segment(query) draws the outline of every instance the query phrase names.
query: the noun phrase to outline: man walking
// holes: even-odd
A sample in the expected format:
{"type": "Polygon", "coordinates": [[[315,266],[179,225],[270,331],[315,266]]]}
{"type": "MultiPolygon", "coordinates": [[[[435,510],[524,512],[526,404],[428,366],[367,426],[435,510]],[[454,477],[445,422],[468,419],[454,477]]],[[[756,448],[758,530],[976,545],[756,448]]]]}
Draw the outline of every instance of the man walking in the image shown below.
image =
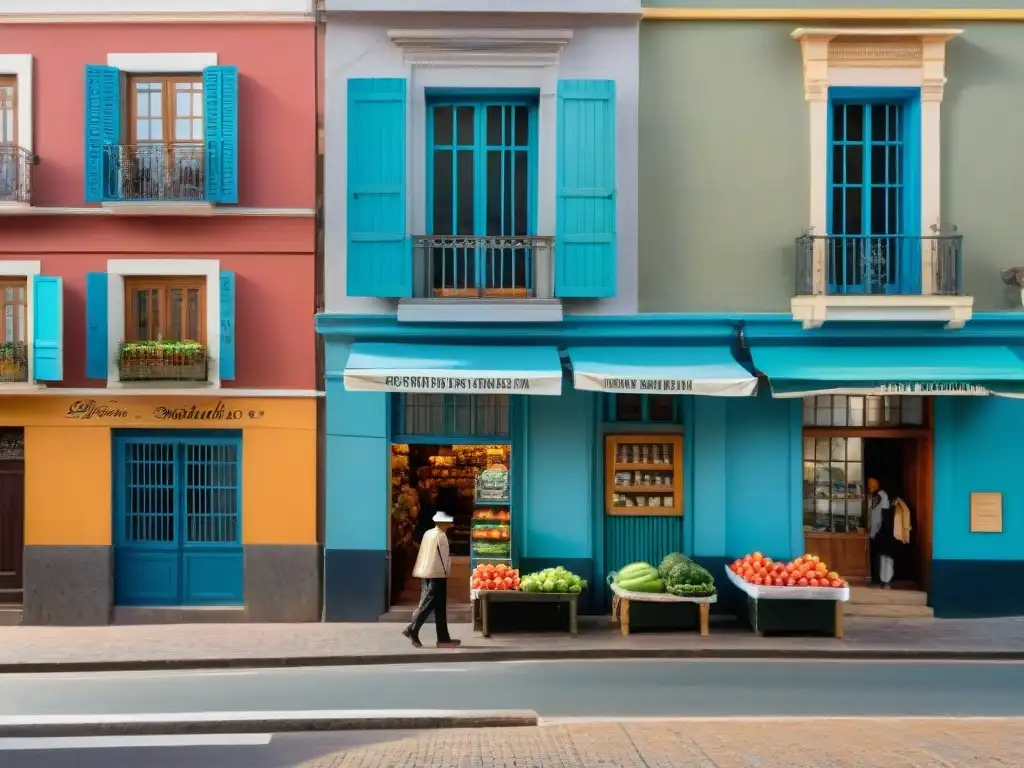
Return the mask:
{"type": "Polygon", "coordinates": [[[462,643],[449,637],[446,613],[446,587],[451,565],[447,532],[455,520],[452,516],[439,510],[432,518],[435,526],[423,535],[413,572],[413,576],[422,580],[420,602],[413,614],[411,622],[403,631],[403,635],[411,641],[414,647],[422,648],[419,633],[428,616],[433,612],[435,624],[438,648],[456,648],[462,643]]]}

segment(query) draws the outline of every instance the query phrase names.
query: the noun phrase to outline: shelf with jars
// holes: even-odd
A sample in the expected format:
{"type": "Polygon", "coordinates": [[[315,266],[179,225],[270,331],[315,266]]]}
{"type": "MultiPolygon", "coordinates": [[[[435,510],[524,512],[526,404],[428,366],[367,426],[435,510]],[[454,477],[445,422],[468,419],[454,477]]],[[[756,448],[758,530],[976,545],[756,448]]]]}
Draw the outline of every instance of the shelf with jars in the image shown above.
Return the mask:
{"type": "Polygon", "coordinates": [[[510,455],[509,446],[487,446],[487,464],[477,477],[474,490],[475,506],[472,519],[471,548],[472,566],[482,561],[512,563],[510,475],[510,455]]]}
{"type": "Polygon", "coordinates": [[[624,516],[682,516],[682,436],[657,434],[629,435],[606,435],[605,449],[606,461],[606,514],[624,516]]]}

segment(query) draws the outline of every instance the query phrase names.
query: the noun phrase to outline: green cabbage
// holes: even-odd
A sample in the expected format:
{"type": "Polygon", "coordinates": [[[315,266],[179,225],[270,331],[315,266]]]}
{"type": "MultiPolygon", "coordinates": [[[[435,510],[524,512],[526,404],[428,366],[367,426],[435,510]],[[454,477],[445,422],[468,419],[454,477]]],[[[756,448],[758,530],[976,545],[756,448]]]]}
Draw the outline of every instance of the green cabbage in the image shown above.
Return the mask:
{"type": "Polygon", "coordinates": [[[558,578],[554,583],[554,592],[560,593],[564,593],[568,592],[569,586],[567,582],[564,578],[558,578]]]}
{"type": "Polygon", "coordinates": [[[658,568],[659,576],[663,579],[668,580],[674,567],[690,561],[686,556],[680,553],[674,552],[665,557],[658,568]]]}

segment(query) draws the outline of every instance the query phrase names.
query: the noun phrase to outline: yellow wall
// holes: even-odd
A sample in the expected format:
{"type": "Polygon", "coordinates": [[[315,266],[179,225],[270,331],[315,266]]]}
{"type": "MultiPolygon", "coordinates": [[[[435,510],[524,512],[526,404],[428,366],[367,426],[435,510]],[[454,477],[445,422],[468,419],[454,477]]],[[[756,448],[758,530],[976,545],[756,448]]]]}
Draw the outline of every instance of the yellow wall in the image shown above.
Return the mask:
{"type": "Polygon", "coordinates": [[[25,544],[64,545],[109,545],[112,540],[112,429],[229,429],[242,431],[242,500],[243,542],[247,544],[316,544],[316,401],[312,398],[274,398],[194,399],[177,397],[63,398],[51,394],[4,398],[0,425],[25,427],[25,544]]]}
{"type": "Polygon", "coordinates": [[[25,543],[55,545],[109,545],[111,541],[111,437],[109,428],[99,427],[68,429],[62,426],[50,427],[25,427],[25,543]]]}
{"type": "Polygon", "coordinates": [[[248,544],[316,544],[316,429],[287,430],[245,430],[243,438],[243,541],[248,544]]]}

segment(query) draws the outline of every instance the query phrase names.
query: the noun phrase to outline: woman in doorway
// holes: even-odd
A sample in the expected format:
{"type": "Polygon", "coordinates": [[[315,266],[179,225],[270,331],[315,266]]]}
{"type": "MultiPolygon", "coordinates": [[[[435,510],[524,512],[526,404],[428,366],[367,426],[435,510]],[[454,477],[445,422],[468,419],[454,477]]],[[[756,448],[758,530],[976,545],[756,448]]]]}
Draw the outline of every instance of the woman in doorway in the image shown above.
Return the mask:
{"type": "Polygon", "coordinates": [[[872,477],[867,480],[867,488],[869,492],[869,533],[874,554],[878,562],[878,572],[881,588],[886,589],[890,588],[894,573],[896,540],[894,534],[894,510],[888,493],[882,489],[878,480],[872,477]]]}

